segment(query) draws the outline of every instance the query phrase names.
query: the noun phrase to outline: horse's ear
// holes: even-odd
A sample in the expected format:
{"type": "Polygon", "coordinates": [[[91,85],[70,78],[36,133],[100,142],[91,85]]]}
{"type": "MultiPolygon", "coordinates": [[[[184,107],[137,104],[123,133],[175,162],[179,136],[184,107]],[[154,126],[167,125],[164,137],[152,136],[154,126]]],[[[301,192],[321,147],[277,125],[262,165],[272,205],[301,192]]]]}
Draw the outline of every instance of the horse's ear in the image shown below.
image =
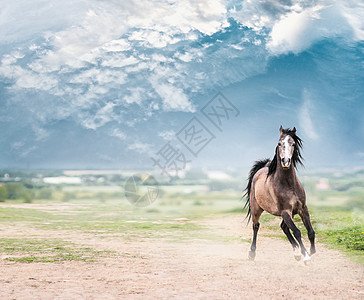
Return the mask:
{"type": "Polygon", "coordinates": [[[280,129],[280,134],[281,136],[283,132],[283,128],[281,124],[280,129]]]}
{"type": "Polygon", "coordinates": [[[292,131],[293,131],[294,134],[296,134],[296,128],[294,127],[292,131]]]}

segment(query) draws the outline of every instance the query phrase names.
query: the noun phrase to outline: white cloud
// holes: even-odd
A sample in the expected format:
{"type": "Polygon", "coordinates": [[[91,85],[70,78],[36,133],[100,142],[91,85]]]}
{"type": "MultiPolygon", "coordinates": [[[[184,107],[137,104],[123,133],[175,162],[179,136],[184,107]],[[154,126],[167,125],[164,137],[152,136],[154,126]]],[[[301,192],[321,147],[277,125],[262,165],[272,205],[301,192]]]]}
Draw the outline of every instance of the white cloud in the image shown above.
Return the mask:
{"type": "Polygon", "coordinates": [[[363,159],[364,157],[364,152],[357,152],[356,154],[359,158],[363,159]]]}
{"type": "Polygon", "coordinates": [[[31,153],[38,149],[38,147],[36,146],[30,146],[32,147],[25,148],[21,150],[19,154],[21,158],[22,156],[23,158],[28,156],[31,153]]]}
{"type": "Polygon", "coordinates": [[[132,88],[128,89],[129,94],[128,94],[123,98],[126,103],[130,104],[135,103],[139,105],[141,104],[143,100],[144,100],[149,96],[146,90],[142,88],[138,87],[136,88],[132,88]]]}
{"type": "Polygon", "coordinates": [[[138,59],[132,56],[127,57],[122,54],[117,54],[119,55],[110,56],[106,56],[102,62],[101,65],[105,67],[120,68],[127,66],[134,65],[138,63],[139,61],[138,59]]]}
{"type": "Polygon", "coordinates": [[[45,139],[49,136],[49,132],[47,130],[40,126],[36,124],[33,124],[32,129],[33,127],[33,132],[35,133],[36,137],[35,141],[41,141],[45,139]]]}
{"type": "Polygon", "coordinates": [[[188,37],[190,31],[197,30],[205,34],[211,34],[226,26],[226,10],[223,4],[218,0],[206,0],[198,2],[186,0],[182,0],[168,3],[158,3],[147,1],[136,1],[115,3],[90,2],[88,11],[80,10],[79,21],[76,25],[54,33],[47,33],[47,38],[53,47],[38,60],[51,71],[57,71],[64,65],[73,68],[83,68],[86,62],[92,61],[92,56],[102,52],[119,52],[126,51],[131,49],[130,41],[140,41],[142,45],[154,48],[162,48],[182,40],[173,35],[184,33],[188,37]],[[132,28],[139,28],[129,34],[128,40],[120,37],[132,28]]]}
{"type": "Polygon", "coordinates": [[[155,90],[162,99],[163,103],[163,106],[166,111],[176,111],[195,112],[195,107],[189,100],[187,96],[183,91],[183,90],[172,85],[163,83],[161,84],[157,82],[151,82],[155,90]]]}
{"type": "Polygon", "coordinates": [[[251,0],[242,2],[241,9],[232,9],[229,14],[244,25],[252,29],[267,39],[267,49],[274,55],[291,52],[298,53],[308,48],[314,43],[322,39],[338,36],[350,40],[364,40],[364,5],[361,1],[349,0],[330,1],[328,0],[304,1],[292,0],[294,1],[281,1],[271,0],[265,1],[251,0]]]}
{"type": "MultiPolygon", "coordinates": [[[[246,26],[261,34],[264,34],[264,29],[266,28],[271,29],[277,20],[283,15],[289,12],[294,11],[302,11],[301,5],[296,5],[279,1],[271,0],[264,1],[254,0],[249,1],[243,1],[241,6],[242,7],[238,9],[235,7],[229,11],[231,16],[245,26],[246,26]]],[[[302,6],[305,2],[301,2],[302,6]]]]}
{"type": "MultiPolygon", "coordinates": [[[[9,89],[15,96],[29,89],[33,93],[48,93],[52,100],[50,106],[44,101],[33,101],[25,100],[21,105],[23,109],[37,112],[32,114],[33,121],[43,125],[47,121],[70,117],[86,128],[95,130],[113,121],[117,121],[132,102],[140,106],[140,111],[132,123],[140,122],[153,115],[156,110],[193,112],[194,106],[187,95],[203,88],[202,82],[208,83],[208,79],[199,72],[187,84],[186,80],[195,67],[185,68],[175,63],[177,60],[183,63],[192,62],[202,55],[190,48],[190,43],[195,41],[201,34],[212,34],[227,26],[225,5],[219,0],[197,2],[190,0],[185,0],[161,2],[132,0],[127,2],[111,2],[89,1],[80,6],[63,7],[61,3],[56,5],[57,11],[51,12],[51,6],[47,6],[49,16],[72,10],[69,18],[59,19],[59,27],[49,20],[41,12],[40,19],[45,18],[36,35],[40,38],[26,42],[15,51],[4,55],[1,59],[0,74],[9,83],[9,89]],[[184,50],[179,58],[173,56],[173,46],[182,42],[184,50]],[[145,51],[147,47],[151,48],[149,52],[145,51]],[[153,77],[157,79],[151,84],[153,77]]],[[[7,28],[11,27],[10,12],[15,13],[14,7],[10,3],[6,6],[11,10],[2,10],[0,14],[8,21],[7,28]]],[[[34,18],[18,13],[23,19],[20,23],[31,28],[33,23],[37,25],[34,18]]],[[[44,5],[46,1],[36,0],[33,4],[37,7],[44,5]]],[[[121,138],[123,136],[111,131],[110,135],[121,138]]],[[[30,12],[38,10],[31,8],[30,12]]]]}
{"type": "MultiPolygon", "coordinates": [[[[129,19],[129,23],[132,27],[143,28],[152,28],[160,32],[164,32],[167,36],[173,33],[179,33],[186,34],[193,30],[197,30],[204,34],[210,35],[229,25],[226,22],[227,17],[226,15],[227,11],[222,1],[218,0],[203,0],[199,1],[189,0],[176,0],[178,1],[154,2],[145,1],[137,3],[137,1],[134,2],[135,6],[135,10],[138,10],[138,13],[134,13],[129,19]]],[[[151,41],[155,41],[155,37],[150,37],[151,41]]]]}
{"type": "Polygon", "coordinates": [[[58,28],[64,28],[76,23],[87,8],[85,1],[79,1],[67,0],[59,1],[37,0],[28,1],[26,0],[18,0],[16,1],[1,1],[0,20],[0,44],[5,43],[13,42],[17,43],[23,41],[41,37],[46,31],[58,28]]]}
{"type": "Polygon", "coordinates": [[[134,143],[128,146],[128,149],[136,152],[142,154],[146,154],[150,156],[154,153],[152,145],[146,143],[138,142],[134,142],[134,143]]]}
{"type": "Polygon", "coordinates": [[[300,127],[309,139],[316,140],[320,137],[319,136],[316,128],[313,123],[312,119],[314,107],[313,109],[313,106],[309,92],[305,89],[303,92],[302,97],[303,103],[300,109],[299,115],[299,119],[300,127]]]}
{"type": "Polygon", "coordinates": [[[181,60],[184,62],[190,62],[196,59],[199,59],[204,54],[200,51],[202,50],[192,49],[188,52],[182,53],[177,52],[174,56],[180,60],[181,60]]]}
{"type": "MultiPolygon", "coordinates": [[[[153,29],[151,30],[147,30],[143,29],[141,30],[133,33],[129,38],[129,40],[134,41],[139,41],[144,47],[153,48],[163,48],[165,47],[172,42],[172,40],[171,36],[162,32],[157,31],[153,29]]],[[[177,41],[179,40],[174,40],[177,41]]]]}
{"type": "Polygon", "coordinates": [[[26,142],[23,140],[21,141],[17,141],[11,144],[11,149],[12,151],[16,151],[20,149],[24,146],[26,142]]]}
{"type": "Polygon", "coordinates": [[[354,33],[354,37],[355,39],[360,41],[364,40],[364,3],[360,1],[356,1],[353,0],[344,2],[342,7],[341,7],[343,15],[352,28],[354,33]]]}
{"type": "Polygon", "coordinates": [[[58,85],[57,79],[51,74],[40,74],[28,69],[23,68],[17,64],[18,59],[23,57],[17,56],[16,52],[9,55],[5,55],[1,61],[0,68],[0,76],[11,78],[14,82],[14,85],[10,88],[15,89],[27,89],[34,88],[41,91],[48,91],[54,88],[58,85]]]}
{"type": "MultiPolygon", "coordinates": [[[[189,48],[189,43],[195,41],[201,34],[212,34],[227,26],[227,13],[224,3],[219,0],[205,0],[197,2],[188,0],[157,2],[145,0],[141,1],[113,2],[89,1],[77,5],[67,1],[51,4],[43,0],[34,0],[31,5],[24,1],[8,3],[1,9],[0,28],[8,38],[18,32],[18,38],[25,43],[16,50],[1,57],[0,75],[8,81],[11,91],[15,94],[29,88],[35,92],[48,92],[52,99],[52,108],[43,109],[43,101],[38,105],[33,101],[31,110],[42,109],[42,114],[33,114],[33,118],[41,118],[41,121],[64,117],[72,117],[87,128],[96,129],[116,119],[115,115],[108,116],[101,108],[95,111],[93,107],[106,107],[106,102],[116,98],[119,112],[124,104],[135,103],[139,105],[143,102],[145,116],[151,116],[155,110],[164,109],[168,111],[194,111],[194,107],[186,94],[201,89],[200,82],[208,80],[200,71],[196,76],[197,81],[185,82],[189,71],[174,62],[178,59],[171,54],[169,47],[182,42],[189,48]],[[35,33],[38,38],[28,43],[27,38],[35,33]],[[152,85],[150,79],[154,77],[158,78],[152,85]],[[151,51],[146,52],[144,47],[150,47],[151,51]],[[53,96],[60,97],[57,102],[53,96]],[[39,16],[39,21],[33,16],[39,16]]],[[[192,49],[180,55],[179,60],[184,63],[191,62],[202,55],[192,49]]],[[[22,108],[28,108],[25,101],[22,108]]]]}
{"type": "Polygon", "coordinates": [[[160,132],[158,135],[164,139],[165,140],[169,141],[174,140],[176,135],[175,131],[171,130],[167,130],[160,132]]]}
{"type": "Polygon", "coordinates": [[[119,52],[126,51],[131,49],[131,46],[129,42],[125,39],[117,39],[106,43],[100,48],[103,50],[109,52],[119,52]]]}
{"type": "Polygon", "coordinates": [[[127,137],[125,133],[118,128],[113,128],[110,133],[110,135],[118,138],[121,140],[125,140],[127,137]]]}
{"type": "Polygon", "coordinates": [[[32,147],[27,146],[27,144],[25,140],[21,140],[23,141],[19,141],[12,143],[11,147],[10,147],[12,152],[18,153],[20,157],[26,157],[31,153],[37,149],[37,147],[35,146],[30,146],[32,147]]]}
{"type": "Polygon", "coordinates": [[[336,6],[330,6],[326,7],[318,5],[307,9],[301,12],[292,12],[282,17],[273,27],[270,35],[270,39],[267,45],[268,49],[274,54],[277,54],[291,52],[298,53],[310,47],[315,42],[324,38],[329,38],[335,36],[347,36],[351,34],[352,29],[348,24],[346,20],[342,15],[341,10],[336,6]]]}
{"type": "Polygon", "coordinates": [[[87,128],[95,130],[96,129],[103,126],[108,123],[116,119],[117,119],[117,117],[114,112],[113,109],[115,105],[115,104],[111,102],[110,102],[98,110],[95,114],[89,114],[91,113],[86,114],[89,116],[81,118],[83,119],[83,125],[87,128]]]}
{"type": "Polygon", "coordinates": [[[121,84],[125,83],[126,78],[126,74],[121,71],[113,69],[108,69],[102,70],[98,68],[92,68],[74,76],[69,82],[72,83],[77,83],[90,85],[94,86],[98,84],[104,86],[109,83],[117,84],[121,84]]]}

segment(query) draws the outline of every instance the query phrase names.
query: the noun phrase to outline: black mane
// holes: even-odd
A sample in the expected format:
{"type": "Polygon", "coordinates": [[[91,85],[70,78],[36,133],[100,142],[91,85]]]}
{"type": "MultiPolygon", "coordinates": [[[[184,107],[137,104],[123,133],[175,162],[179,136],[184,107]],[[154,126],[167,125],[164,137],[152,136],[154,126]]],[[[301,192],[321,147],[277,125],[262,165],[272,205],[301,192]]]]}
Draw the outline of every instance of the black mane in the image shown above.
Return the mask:
{"type": "MultiPolygon", "coordinates": [[[[302,139],[298,137],[295,133],[295,130],[292,130],[289,128],[285,129],[282,129],[282,134],[284,134],[288,135],[292,137],[296,145],[294,148],[292,159],[293,166],[297,169],[298,165],[299,164],[303,166],[303,162],[302,161],[303,159],[301,154],[302,146],[302,139]]],[[[275,154],[269,166],[268,176],[269,176],[275,173],[277,166],[277,164],[278,146],[277,145],[275,152],[275,154]]]]}

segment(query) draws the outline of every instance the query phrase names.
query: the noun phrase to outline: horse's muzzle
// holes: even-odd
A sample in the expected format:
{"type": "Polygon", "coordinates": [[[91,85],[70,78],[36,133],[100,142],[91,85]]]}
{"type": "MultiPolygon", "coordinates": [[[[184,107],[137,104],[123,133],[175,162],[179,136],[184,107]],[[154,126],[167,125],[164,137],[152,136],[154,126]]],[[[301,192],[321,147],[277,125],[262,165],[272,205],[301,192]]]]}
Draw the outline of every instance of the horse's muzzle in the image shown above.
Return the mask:
{"type": "Polygon", "coordinates": [[[285,168],[289,168],[291,163],[291,159],[289,158],[283,158],[281,159],[282,165],[282,167],[285,168]]]}

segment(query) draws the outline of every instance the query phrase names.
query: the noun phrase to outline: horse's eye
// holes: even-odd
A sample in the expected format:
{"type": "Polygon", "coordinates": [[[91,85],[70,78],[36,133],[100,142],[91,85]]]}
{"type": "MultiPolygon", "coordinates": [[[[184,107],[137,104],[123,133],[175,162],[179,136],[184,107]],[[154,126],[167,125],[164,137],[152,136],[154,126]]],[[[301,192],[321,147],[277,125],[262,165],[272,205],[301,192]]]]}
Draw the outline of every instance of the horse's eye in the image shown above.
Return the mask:
{"type": "Polygon", "coordinates": [[[297,144],[293,143],[292,146],[295,146],[297,144]]]}
{"type": "Polygon", "coordinates": [[[278,146],[281,146],[282,145],[280,141],[278,144],[278,146]]]}

